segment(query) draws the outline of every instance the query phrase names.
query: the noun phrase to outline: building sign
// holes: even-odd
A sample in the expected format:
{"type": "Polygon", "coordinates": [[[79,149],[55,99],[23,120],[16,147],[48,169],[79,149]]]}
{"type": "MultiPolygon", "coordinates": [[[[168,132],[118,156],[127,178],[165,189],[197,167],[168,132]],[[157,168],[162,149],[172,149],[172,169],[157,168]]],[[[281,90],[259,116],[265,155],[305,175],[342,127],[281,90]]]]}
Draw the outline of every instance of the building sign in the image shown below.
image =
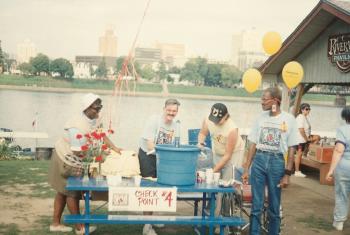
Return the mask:
{"type": "Polygon", "coordinates": [[[109,195],[108,210],[111,211],[159,211],[176,212],[177,192],[177,188],[162,188],[140,187],[109,187],[109,195]]]}
{"type": "Polygon", "coordinates": [[[346,33],[348,34],[342,34],[330,36],[328,42],[328,56],[331,62],[337,66],[341,71],[346,73],[350,71],[350,33],[346,33]]]}

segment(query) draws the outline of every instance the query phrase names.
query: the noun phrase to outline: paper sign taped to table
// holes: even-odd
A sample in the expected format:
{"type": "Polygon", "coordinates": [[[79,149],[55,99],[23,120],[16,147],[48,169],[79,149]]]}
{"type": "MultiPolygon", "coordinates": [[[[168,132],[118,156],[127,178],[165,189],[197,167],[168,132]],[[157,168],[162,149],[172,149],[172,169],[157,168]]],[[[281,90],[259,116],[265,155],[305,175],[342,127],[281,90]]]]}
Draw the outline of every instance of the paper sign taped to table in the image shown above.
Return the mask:
{"type": "Polygon", "coordinates": [[[109,194],[108,211],[153,211],[172,212],[176,212],[177,194],[177,188],[174,187],[170,188],[136,187],[109,187],[109,194]]]}

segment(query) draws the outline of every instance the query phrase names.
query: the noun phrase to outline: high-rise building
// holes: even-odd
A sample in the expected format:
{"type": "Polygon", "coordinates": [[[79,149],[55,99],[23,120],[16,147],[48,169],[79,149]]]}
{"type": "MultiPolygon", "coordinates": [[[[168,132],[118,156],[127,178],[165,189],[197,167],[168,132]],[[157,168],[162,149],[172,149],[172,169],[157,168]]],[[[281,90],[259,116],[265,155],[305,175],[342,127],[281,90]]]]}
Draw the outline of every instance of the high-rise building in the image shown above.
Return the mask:
{"type": "Polygon", "coordinates": [[[267,59],[267,55],[263,52],[262,43],[263,34],[259,32],[255,28],[242,32],[238,34],[234,34],[232,37],[232,50],[231,63],[237,67],[242,71],[246,70],[253,67],[258,67],[267,59]]]}
{"type": "Polygon", "coordinates": [[[21,43],[17,44],[17,61],[20,63],[29,62],[30,58],[37,56],[36,47],[34,43],[32,43],[28,38],[21,43]]]}
{"type": "Polygon", "coordinates": [[[144,48],[139,47],[135,48],[135,60],[142,65],[147,64],[151,64],[160,62],[161,58],[161,51],[160,49],[152,48],[144,48]]]}
{"type": "Polygon", "coordinates": [[[105,32],[104,36],[100,37],[99,40],[99,52],[101,56],[106,57],[116,57],[117,55],[117,38],[114,33],[114,31],[112,27],[108,27],[106,31],[105,32]]]}
{"type": "Polygon", "coordinates": [[[163,43],[159,43],[158,41],[155,46],[156,48],[160,49],[161,53],[161,59],[163,60],[171,66],[173,66],[182,67],[186,60],[185,57],[185,45],[183,44],[163,43]]]}

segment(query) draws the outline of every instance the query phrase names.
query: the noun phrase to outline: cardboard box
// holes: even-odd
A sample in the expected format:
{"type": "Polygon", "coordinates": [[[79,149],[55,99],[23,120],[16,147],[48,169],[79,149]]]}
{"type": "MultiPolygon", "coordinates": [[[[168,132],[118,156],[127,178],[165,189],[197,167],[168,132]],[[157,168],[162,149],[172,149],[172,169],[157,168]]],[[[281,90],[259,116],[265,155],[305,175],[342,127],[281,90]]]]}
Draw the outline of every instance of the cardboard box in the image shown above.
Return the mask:
{"type": "Polygon", "coordinates": [[[334,146],[327,145],[323,146],[316,144],[310,144],[309,149],[307,156],[309,159],[322,163],[330,163],[332,160],[332,156],[334,148],[334,146]]]}

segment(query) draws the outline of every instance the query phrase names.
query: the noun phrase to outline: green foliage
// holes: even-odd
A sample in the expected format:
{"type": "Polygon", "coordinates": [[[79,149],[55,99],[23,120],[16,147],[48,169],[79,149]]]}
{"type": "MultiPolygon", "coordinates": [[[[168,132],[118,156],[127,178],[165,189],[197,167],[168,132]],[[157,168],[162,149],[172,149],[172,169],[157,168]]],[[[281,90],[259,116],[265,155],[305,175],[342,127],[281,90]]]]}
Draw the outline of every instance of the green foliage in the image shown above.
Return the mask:
{"type": "Polygon", "coordinates": [[[71,63],[66,59],[62,58],[58,58],[58,59],[53,60],[51,64],[51,72],[55,72],[60,74],[61,77],[66,78],[72,78],[74,74],[73,69],[73,67],[71,63]]]}
{"type": "Polygon", "coordinates": [[[158,78],[158,82],[159,81],[166,79],[168,74],[165,63],[163,60],[161,60],[158,66],[158,71],[156,73],[158,78]]]}
{"type": "Polygon", "coordinates": [[[16,155],[15,154],[14,150],[15,151],[17,150],[17,146],[12,146],[10,142],[10,141],[7,140],[3,138],[0,138],[0,160],[7,160],[12,158],[16,155]]]}
{"type": "Polygon", "coordinates": [[[28,76],[34,74],[34,70],[35,71],[33,66],[29,63],[25,63],[27,62],[20,64],[18,67],[19,70],[26,76],[28,76]]]}
{"type": "Polygon", "coordinates": [[[98,66],[98,67],[95,72],[95,75],[99,78],[106,78],[108,70],[107,69],[105,60],[103,57],[103,59],[98,66]]]}
{"type": "Polygon", "coordinates": [[[45,72],[43,73],[49,74],[50,70],[50,62],[49,57],[43,54],[39,53],[36,57],[30,59],[30,63],[32,66],[34,70],[34,74],[36,75],[40,75],[40,73],[45,72]]]}
{"type": "Polygon", "coordinates": [[[187,62],[186,63],[180,74],[181,81],[182,80],[186,80],[194,83],[196,86],[204,84],[204,77],[200,74],[204,74],[207,70],[207,67],[203,65],[205,65],[206,64],[201,65],[199,60],[201,59],[199,58],[195,59],[191,59],[187,62]]]}
{"type": "Polygon", "coordinates": [[[241,79],[242,73],[239,69],[234,66],[224,65],[221,70],[221,74],[222,86],[225,87],[232,87],[236,84],[239,84],[241,79]]]}
{"type": "Polygon", "coordinates": [[[140,76],[145,79],[148,80],[152,80],[156,75],[156,74],[151,65],[145,65],[141,71],[140,72],[140,76]]]}
{"type": "Polygon", "coordinates": [[[115,69],[117,74],[122,70],[124,62],[127,63],[127,70],[129,74],[133,74],[135,71],[138,75],[139,73],[142,77],[142,70],[139,63],[136,61],[125,61],[126,56],[120,56],[122,57],[118,57],[116,61],[116,65],[115,69]]]}
{"type": "Polygon", "coordinates": [[[0,75],[5,69],[5,60],[1,45],[1,39],[0,41],[0,75]]]}

